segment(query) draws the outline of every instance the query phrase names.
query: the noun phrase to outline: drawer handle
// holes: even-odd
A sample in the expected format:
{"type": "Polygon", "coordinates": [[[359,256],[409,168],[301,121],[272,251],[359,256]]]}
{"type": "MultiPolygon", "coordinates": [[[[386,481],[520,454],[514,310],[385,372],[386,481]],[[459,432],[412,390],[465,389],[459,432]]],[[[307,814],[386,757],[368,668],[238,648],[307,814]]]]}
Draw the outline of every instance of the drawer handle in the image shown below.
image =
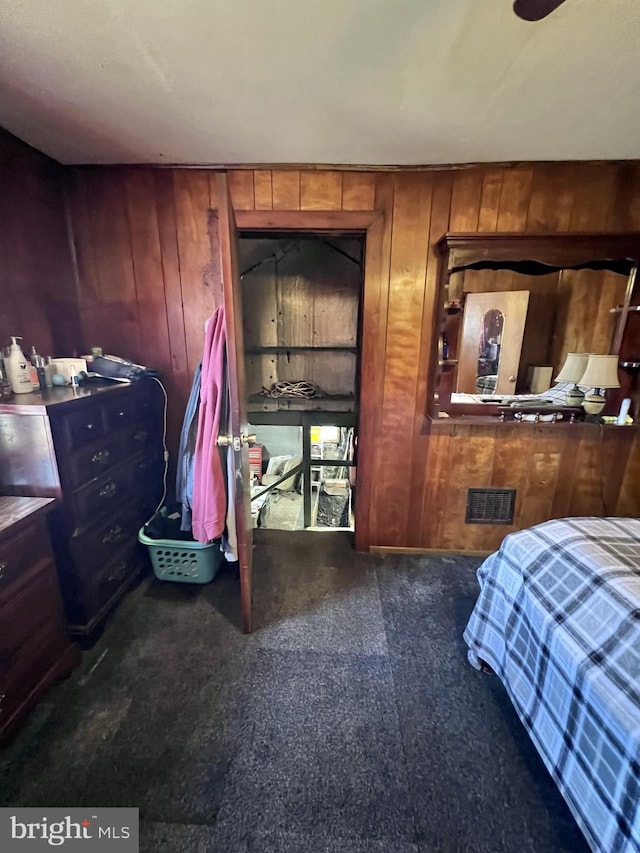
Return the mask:
{"type": "Polygon", "coordinates": [[[110,452],[107,450],[97,452],[93,455],[91,459],[91,463],[101,465],[107,464],[108,460],[110,457],[110,452]]]}
{"type": "Polygon", "coordinates": [[[140,471],[144,471],[148,470],[151,466],[151,464],[150,460],[145,460],[138,463],[137,468],[140,471]]]}
{"type": "Polygon", "coordinates": [[[134,440],[141,442],[146,440],[148,436],[148,432],[145,430],[138,430],[134,435],[134,440]]]}
{"type": "Polygon", "coordinates": [[[7,564],[3,562],[0,562],[0,579],[1,581],[4,577],[4,573],[7,568],[7,564]]]}
{"type": "Polygon", "coordinates": [[[117,490],[117,486],[114,482],[110,482],[103,487],[99,492],[99,496],[104,497],[112,497],[116,494],[117,490]]]}
{"type": "Polygon", "coordinates": [[[85,424],[85,429],[90,431],[94,429],[95,427],[95,426],[92,422],[85,424]]]}
{"type": "Polygon", "coordinates": [[[103,544],[112,543],[116,543],[120,541],[125,538],[124,532],[120,526],[116,525],[104,534],[102,540],[103,544]]]}
{"type": "Polygon", "coordinates": [[[125,417],[126,413],[126,412],[122,410],[117,413],[117,414],[119,418],[125,417]]]}

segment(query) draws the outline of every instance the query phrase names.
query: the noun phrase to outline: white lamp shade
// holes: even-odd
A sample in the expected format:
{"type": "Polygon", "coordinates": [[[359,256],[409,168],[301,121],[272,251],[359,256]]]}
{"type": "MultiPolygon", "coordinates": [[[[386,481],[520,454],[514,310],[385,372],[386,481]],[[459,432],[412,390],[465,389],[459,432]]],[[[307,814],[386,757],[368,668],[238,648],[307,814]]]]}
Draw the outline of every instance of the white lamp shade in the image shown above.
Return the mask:
{"type": "Polygon", "coordinates": [[[577,383],[582,377],[586,369],[589,358],[588,353],[573,353],[569,352],[566,356],[564,363],[554,382],[572,382],[577,383]]]}
{"type": "Polygon", "coordinates": [[[619,357],[616,355],[589,355],[586,368],[578,383],[581,387],[603,389],[620,387],[618,376],[618,363],[619,357]]]}

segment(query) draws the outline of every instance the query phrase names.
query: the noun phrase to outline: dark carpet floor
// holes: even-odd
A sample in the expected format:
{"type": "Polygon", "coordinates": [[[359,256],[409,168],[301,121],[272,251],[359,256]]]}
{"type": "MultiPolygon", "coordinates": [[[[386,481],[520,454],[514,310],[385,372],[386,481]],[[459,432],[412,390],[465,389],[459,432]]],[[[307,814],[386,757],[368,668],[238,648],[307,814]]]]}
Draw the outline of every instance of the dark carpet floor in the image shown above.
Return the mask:
{"type": "Polygon", "coordinates": [[[497,678],[478,673],[468,666],[461,634],[477,594],[476,559],[456,557],[374,556],[353,553],[348,533],[257,531],[255,557],[255,633],[248,638],[240,634],[236,577],[227,568],[206,588],[146,580],[126,598],[73,676],[50,691],[0,757],[0,804],[42,806],[139,806],[141,821],[141,850],[194,853],[458,853],[544,853],[587,850],[585,842],[512,709],[497,678]]]}

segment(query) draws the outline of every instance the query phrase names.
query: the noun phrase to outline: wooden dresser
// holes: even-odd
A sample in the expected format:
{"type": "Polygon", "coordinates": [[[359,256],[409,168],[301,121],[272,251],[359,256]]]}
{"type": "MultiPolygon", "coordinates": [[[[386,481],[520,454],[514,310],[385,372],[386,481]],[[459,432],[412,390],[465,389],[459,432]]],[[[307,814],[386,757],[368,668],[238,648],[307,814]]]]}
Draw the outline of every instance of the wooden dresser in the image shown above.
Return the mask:
{"type": "Polygon", "coordinates": [[[5,737],[50,684],[73,669],[79,661],[79,646],[71,643],[65,622],[61,597],[45,518],[55,502],[46,498],[1,497],[0,501],[0,737],[5,737]]]}
{"type": "Polygon", "coordinates": [[[69,628],[73,636],[89,638],[148,562],[143,547],[137,543],[137,533],[162,498],[163,448],[162,444],[163,402],[162,390],[154,380],[145,379],[126,385],[106,381],[77,388],[54,388],[47,392],[18,396],[0,405],[0,494],[58,497],[60,505],[49,515],[49,525],[69,628]]]}

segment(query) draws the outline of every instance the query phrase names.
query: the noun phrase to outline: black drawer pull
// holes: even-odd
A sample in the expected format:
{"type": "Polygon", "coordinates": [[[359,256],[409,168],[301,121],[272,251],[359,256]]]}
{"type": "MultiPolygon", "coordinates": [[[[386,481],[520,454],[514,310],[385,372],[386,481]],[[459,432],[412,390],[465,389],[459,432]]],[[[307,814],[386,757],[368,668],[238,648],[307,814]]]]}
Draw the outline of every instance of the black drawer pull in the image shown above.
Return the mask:
{"type": "Polygon", "coordinates": [[[151,466],[151,464],[150,460],[145,460],[138,463],[137,468],[140,471],[144,471],[148,470],[151,466]]]}
{"type": "Polygon", "coordinates": [[[118,486],[113,482],[110,482],[104,486],[99,492],[99,496],[104,497],[108,497],[108,498],[112,497],[116,494],[118,486]]]}
{"type": "Polygon", "coordinates": [[[110,456],[110,451],[105,450],[96,452],[91,458],[91,463],[101,465],[106,465],[110,456]]]}
{"type": "Polygon", "coordinates": [[[103,544],[114,543],[121,541],[125,538],[125,533],[119,525],[115,525],[115,526],[105,533],[102,539],[103,544]]]}
{"type": "Polygon", "coordinates": [[[148,436],[148,432],[145,430],[138,430],[134,435],[134,440],[141,442],[146,440],[148,436]]]}
{"type": "Polygon", "coordinates": [[[4,573],[7,568],[7,564],[3,562],[0,562],[0,580],[2,580],[4,576],[4,573]]]}

